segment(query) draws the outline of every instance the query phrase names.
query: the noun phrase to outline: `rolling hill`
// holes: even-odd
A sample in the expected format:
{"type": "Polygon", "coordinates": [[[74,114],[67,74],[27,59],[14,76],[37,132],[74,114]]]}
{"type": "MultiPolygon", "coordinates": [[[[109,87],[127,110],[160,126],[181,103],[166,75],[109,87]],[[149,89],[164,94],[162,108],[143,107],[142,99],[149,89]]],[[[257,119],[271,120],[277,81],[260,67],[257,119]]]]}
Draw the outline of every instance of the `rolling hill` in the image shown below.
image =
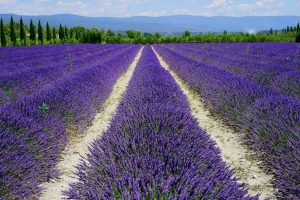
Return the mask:
{"type": "MultiPolygon", "coordinates": [[[[48,16],[44,15],[38,16],[22,16],[27,25],[32,17],[35,23],[40,19],[43,24],[45,25],[47,21],[52,25],[59,26],[60,23],[69,26],[83,26],[91,28],[96,28],[111,29],[117,31],[125,31],[131,29],[137,30],[143,32],[162,32],[167,33],[182,32],[186,30],[194,32],[221,32],[225,30],[232,32],[256,32],[270,29],[271,27],[274,29],[281,29],[284,27],[294,25],[300,21],[300,16],[259,16],[237,17],[219,16],[211,17],[184,15],[167,16],[157,17],[151,17],[141,16],[117,18],[113,17],[88,17],[69,14],[60,14],[48,16]]],[[[8,23],[11,14],[0,14],[6,23],[8,23]]],[[[13,15],[15,20],[19,20],[20,15],[13,15]]]]}

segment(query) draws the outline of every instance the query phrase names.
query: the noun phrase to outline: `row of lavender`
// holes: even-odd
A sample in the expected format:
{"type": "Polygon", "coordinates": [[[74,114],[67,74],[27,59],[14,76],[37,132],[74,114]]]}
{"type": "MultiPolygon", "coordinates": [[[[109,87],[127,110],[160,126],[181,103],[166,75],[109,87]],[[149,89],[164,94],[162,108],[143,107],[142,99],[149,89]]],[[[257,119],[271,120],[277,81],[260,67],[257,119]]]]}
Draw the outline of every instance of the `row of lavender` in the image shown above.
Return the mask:
{"type": "MultiPolygon", "coordinates": [[[[292,44],[291,49],[295,52],[292,54],[287,53],[282,59],[280,56],[274,61],[267,62],[271,59],[267,56],[271,55],[266,53],[261,56],[258,55],[248,54],[241,48],[242,44],[227,44],[227,49],[224,43],[221,49],[219,45],[211,45],[201,45],[164,45],[164,47],[170,49],[183,56],[194,60],[202,64],[206,64],[212,66],[225,70],[231,73],[236,74],[252,81],[258,84],[275,90],[291,97],[298,99],[300,98],[300,57],[296,52],[298,47],[300,52],[300,45],[292,44]],[[235,45],[240,52],[236,52],[235,45]],[[294,56],[294,60],[287,58],[292,58],[294,56]],[[296,58],[293,54],[297,55],[296,58]]],[[[285,49],[285,44],[277,44],[277,48],[281,49],[285,49]]],[[[252,45],[244,44],[244,49],[251,49],[252,45]]],[[[268,47],[268,43],[264,45],[268,47]]],[[[269,44],[271,49],[273,47],[269,44]]],[[[290,44],[286,45],[290,47],[290,44]]]]}
{"type": "Polygon", "coordinates": [[[300,63],[300,58],[299,53],[300,49],[300,45],[296,43],[237,43],[220,43],[216,44],[184,44],[180,45],[185,48],[194,50],[195,49],[200,49],[204,52],[209,51],[207,52],[214,53],[222,53],[218,55],[221,56],[233,57],[236,59],[247,61],[251,61],[255,60],[255,62],[265,64],[275,64],[282,65],[290,67],[294,67],[295,69],[299,69],[300,63]]]}
{"type": "Polygon", "coordinates": [[[64,61],[67,56],[70,55],[73,57],[80,57],[83,55],[88,55],[92,54],[96,52],[110,49],[115,48],[118,46],[125,46],[123,45],[88,45],[69,45],[49,46],[45,46],[33,47],[35,46],[27,47],[20,47],[2,48],[0,51],[0,64],[2,71],[2,73],[22,71],[28,69],[37,68],[56,65],[64,61]]]}
{"type": "MultiPolygon", "coordinates": [[[[44,57],[47,56],[47,52],[41,54],[40,60],[37,61],[43,66],[38,67],[29,61],[25,62],[20,61],[17,65],[20,70],[11,72],[3,73],[0,76],[0,105],[2,104],[11,103],[27,95],[35,93],[39,90],[47,85],[57,81],[77,72],[95,64],[101,64],[126,51],[130,47],[125,45],[115,46],[107,46],[96,45],[92,46],[89,46],[89,53],[83,52],[76,46],[71,48],[75,50],[72,54],[61,53],[59,49],[60,55],[50,55],[50,58],[45,60],[44,57]],[[52,61],[57,58],[58,62],[54,62],[52,61]]],[[[4,65],[0,69],[7,69],[11,70],[12,66],[4,65]]]]}
{"type": "Polygon", "coordinates": [[[220,152],[206,133],[200,129],[196,121],[192,116],[187,100],[170,74],[160,66],[159,62],[150,46],[146,46],[139,61],[131,81],[108,131],[104,133],[102,137],[93,143],[87,159],[82,161],[78,168],[77,174],[79,182],[71,184],[71,189],[65,193],[71,199],[257,199],[257,197],[249,197],[241,184],[237,183],[232,173],[220,157],[220,152]]]}
{"type": "MultiPolygon", "coordinates": [[[[85,129],[108,96],[113,87],[115,81],[128,67],[133,60],[140,46],[138,45],[130,45],[125,50],[120,45],[120,49],[115,48],[116,54],[109,56],[105,53],[99,55],[92,64],[72,73],[66,74],[62,78],[45,85],[38,90],[13,102],[0,107],[0,198],[9,199],[28,199],[40,192],[39,185],[57,175],[55,168],[61,152],[67,143],[69,130],[75,130],[79,131],[85,129]],[[105,62],[101,62],[104,58],[105,62]]],[[[58,52],[61,46],[53,46],[58,52]]],[[[84,59],[77,64],[80,65],[84,62],[84,59]]],[[[98,51],[96,45],[94,50],[98,51]]],[[[44,76],[39,74],[34,74],[38,76],[44,76]]]]}
{"type": "Polygon", "coordinates": [[[300,175],[299,171],[300,167],[300,102],[294,99],[270,89],[258,85],[240,76],[228,72],[222,69],[195,61],[187,58],[179,54],[160,45],[155,45],[156,50],[161,54],[173,70],[193,89],[199,93],[213,114],[223,119],[224,121],[238,129],[244,135],[246,140],[253,148],[258,150],[275,175],[275,184],[278,191],[278,196],[288,199],[296,199],[300,197],[300,175]]]}

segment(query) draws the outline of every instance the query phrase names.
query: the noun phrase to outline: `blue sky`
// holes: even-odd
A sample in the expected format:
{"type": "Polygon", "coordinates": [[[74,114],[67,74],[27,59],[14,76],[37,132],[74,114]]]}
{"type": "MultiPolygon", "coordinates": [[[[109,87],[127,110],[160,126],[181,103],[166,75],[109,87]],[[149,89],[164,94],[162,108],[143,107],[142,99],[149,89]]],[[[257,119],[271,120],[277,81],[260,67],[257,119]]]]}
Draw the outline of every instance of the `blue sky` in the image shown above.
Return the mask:
{"type": "Polygon", "coordinates": [[[87,16],[111,16],[115,17],[134,16],[158,16],[184,14],[210,16],[216,16],[220,15],[225,16],[233,16],[282,15],[300,15],[300,0],[0,0],[0,13],[12,13],[24,15],[49,15],[54,14],[69,13],[87,16]]]}

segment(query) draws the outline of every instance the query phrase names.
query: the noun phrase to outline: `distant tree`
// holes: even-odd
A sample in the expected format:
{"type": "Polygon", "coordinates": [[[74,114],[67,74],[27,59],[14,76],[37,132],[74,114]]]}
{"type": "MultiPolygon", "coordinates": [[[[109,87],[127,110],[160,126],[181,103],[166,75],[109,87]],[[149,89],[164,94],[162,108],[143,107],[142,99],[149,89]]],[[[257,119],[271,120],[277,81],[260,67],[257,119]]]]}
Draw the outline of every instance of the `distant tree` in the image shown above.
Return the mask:
{"type": "Polygon", "coordinates": [[[156,32],[155,35],[155,37],[159,39],[160,37],[161,39],[161,34],[158,32],[156,32]]]}
{"type": "Polygon", "coordinates": [[[16,39],[15,24],[12,16],[11,14],[10,23],[10,35],[11,41],[14,46],[16,45],[16,39]]]}
{"type": "Polygon", "coordinates": [[[47,21],[46,28],[46,40],[49,41],[51,40],[51,29],[48,22],[47,21]]]}
{"type": "Polygon", "coordinates": [[[22,44],[22,45],[26,45],[26,36],[25,27],[22,17],[20,19],[20,37],[22,44]]]}
{"type": "Polygon", "coordinates": [[[84,42],[84,38],[86,30],[86,29],[85,27],[77,26],[79,27],[74,27],[72,28],[74,32],[75,38],[76,40],[83,43],[84,42]]]}
{"type": "Polygon", "coordinates": [[[89,43],[101,43],[102,41],[102,35],[100,31],[96,29],[92,29],[92,30],[88,32],[87,38],[89,43]]]}
{"type": "Polygon", "coordinates": [[[150,33],[145,32],[143,35],[145,38],[151,38],[152,36],[152,34],[150,33]]]}
{"type": "Polygon", "coordinates": [[[7,45],[6,36],[6,34],[3,21],[1,17],[0,26],[0,31],[1,39],[0,37],[1,41],[1,46],[4,47],[7,45]]]}
{"type": "Polygon", "coordinates": [[[43,38],[44,40],[43,35],[43,28],[39,19],[38,26],[38,39],[40,42],[40,44],[43,44],[43,38]]]}
{"type": "Polygon", "coordinates": [[[298,22],[296,30],[298,33],[300,30],[300,23],[298,22]]]}
{"type": "Polygon", "coordinates": [[[297,31],[296,40],[295,39],[296,43],[300,43],[300,30],[298,33],[297,31]]]}
{"type": "Polygon", "coordinates": [[[64,38],[67,39],[69,38],[69,31],[66,25],[64,28],[64,38]]]}
{"type": "Polygon", "coordinates": [[[273,34],[273,29],[271,28],[269,32],[269,34],[273,34]]]}
{"type": "Polygon", "coordinates": [[[290,32],[290,27],[288,25],[286,31],[289,32],[290,32]]]}
{"type": "Polygon", "coordinates": [[[126,33],[127,36],[132,39],[135,38],[139,38],[141,35],[141,33],[137,31],[133,30],[127,30],[126,33]]]}
{"type": "Polygon", "coordinates": [[[64,29],[62,25],[60,23],[59,30],[59,38],[60,40],[64,40],[65,36],[64,38],[64,29]]]}
{"type": "Polygon", "coordinates": [[[110,29],[108,29],[106,33],[106,36],[113,37],[115,36],[115,33],[110,29]]]}
{"type": "Polygon", "coordinates": [[[57,36],[56,33],[56,28],[54,26],[52,29],[52,39],[55,40],[57,36]]]}
{"type": "Polygon", "coordinates": [[[185,31],[183,35],[185,37],[190,37],[191,36],[191,32],[189,31],[185,31]]]}
{"type": "Polygon", "coordinates": [[[30,34],[30,40],[33,42],[35,42],[36,38],[36,28],[34,24],[32,19],[31,18],[30,25],[30,32],[29,30],[30,34]]]}

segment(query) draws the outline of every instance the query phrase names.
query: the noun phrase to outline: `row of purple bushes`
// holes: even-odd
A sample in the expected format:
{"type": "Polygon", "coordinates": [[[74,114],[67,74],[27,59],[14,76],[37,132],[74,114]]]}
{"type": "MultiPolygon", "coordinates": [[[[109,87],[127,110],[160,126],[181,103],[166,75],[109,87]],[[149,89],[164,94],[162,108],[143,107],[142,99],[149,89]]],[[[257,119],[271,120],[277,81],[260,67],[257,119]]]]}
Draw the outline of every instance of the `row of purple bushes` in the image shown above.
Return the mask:
{"type": "MultiPolygon", "coordinates": [[[[138,45],[131,45],[125,52],[122,47],[119,54],[101,63],[101,58],[105,59],[107,54],[100,55],[98,60],[100,64],[96,63],[70,74],[47,85],[29,95],[19,99],[16,102],[0,107],[0,198],[9,199],[28,199],[40,192],[39,185],[43,182],[47,181],[57,175],[55,167],[59,159],[59,155],[67,143],[68,138],[68,134],[67,130],[76,128],[79,132],[85,129],[108,96],[112,89],[115,81],[128,67],[133,60],[140,46],[138,45]]],[[[62,48],[59,46],[53,46],[52,48],[62,48]]]]}
{"type": "Polygon", "coordinates": [[[299,199],[300,197],[300,134],[300,102],[290,97],[256,84],[244,78],[221,69],[189,59],[160,45],[155,45],[156,50],[161,54],[169,65],[191,88],[200,94],[212,113],[239,130],[249,144],[260,153],[275,176],[275,185],[278,191],[278,197],[288,199],[299,199]]]}
{"type": "Polygon", "coordinates": [[[196,120],[192,116],[187,100],[170,74],[160,66],[159,62],[150,46],[146,46],[125,94],[119,106],[109,129],[103,136],[92,144],[87,159],[83,160],[77,168],[78,182],[71,184],[71,189],[65,192],[70,199],[166,199],[258,199],[248,195],[242,184],[239,184],[226,164],[222,161],[219,149],[215,148],[215,143],[210,139],[207,133],[200,129],[196,120]]]}
{"type": "MultiPolygon", "coordinates": [[[[244,49],[251,49],[256,47],[255,44],[243,44],[245,45],[237,44],[227,44],[227,46],[218,44],[202,45],[190,45],[186,44],[180,45],[162,45],[165,47],[183,56],[191,59],[203,64],[207,64],[216,67],[245,78],[258,84],[272,89],[294,98],[300,98],[300,55],[294,55],[298,47],[300,53],[300,45],[279,43],[275,47],[283,50],[282,54],[287,54],[283,57],[279,56],[279,58],[272,58],[269,53],[265,55],[256,54],[246,53],[244,49]],[[290,51],[285,50],[286,46],[290,46],[290,51]],[[241,52],[237,52],[238,49],[241,52]]],[[[273,52],[272,45],[274,44],[265,44],[263,45],[270,48],[269,52],[273,52]]],[[[261,43],[256,45],[260,47],[261,43]]],[[[265,52],[266,50],[262,50],[260,51],[265,52]]],[[[274,50],[278,54],[277,51],[274,50]]]]}
{"type": "MultiPolygon", "coordinates": [[[[127,50],[131,46],[119,45],[121,46],[113,45],[105,47],[94,45],[96,46],[89,46],[88,51],[91,53],[84,52],[76,46],[75,47],[71,46],[72,53],[62,53],[60,49],[58,55],[50,55],[50,59],[44,59],[44,57],[49,57],[48,52],[42,53],[41,59],[34,62],[35,64],[29,61],[27,62],[20,62],[11,67],[9,60],[7,65],[5,64],[0,68],[10,70],[10,72],[5,72],[0,75],[0,90],[2,90],[2,94],[0,94],[0,105],[2,104],[11,103],[25,96],[36,93],[40,89],[52,83],[71,75],[78,71],[94,65],[99,65],[112,59],[127,50]],[[16,72],[15,68],[20,68],[16,72]],[[75,50],[73,53],[73,47],[75,50]],[[56,62],[52,61],[56,59],[56,62]]],[[[27,60],[31,60],[28,56],[27,60]]]]}

